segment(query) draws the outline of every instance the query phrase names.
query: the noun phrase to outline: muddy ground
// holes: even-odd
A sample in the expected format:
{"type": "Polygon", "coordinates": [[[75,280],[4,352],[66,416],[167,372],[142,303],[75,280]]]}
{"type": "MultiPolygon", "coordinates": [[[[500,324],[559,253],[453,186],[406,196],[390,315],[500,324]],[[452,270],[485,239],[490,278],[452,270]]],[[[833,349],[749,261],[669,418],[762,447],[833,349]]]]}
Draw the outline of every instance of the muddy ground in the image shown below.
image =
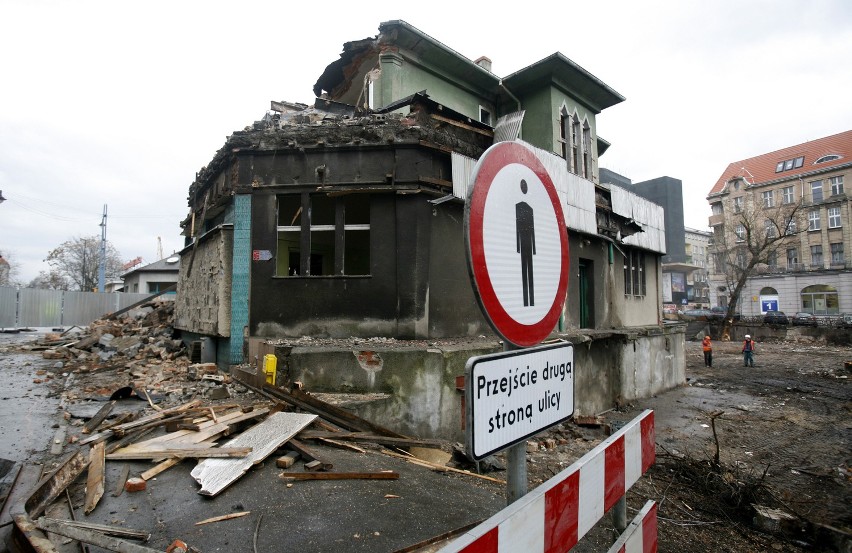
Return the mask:
{"type": "MultiPolygon", "coordinates": [[[[744,368],[739,343],[714,343],[713,369],[705,367],[699,342],[687,342],[687,386],[603,414],[604,422],[627,421],[647,407],[656,411],[657,462],[628,495],[628,520],[651,498],[659,502],[659,551],[683,552],[826,551],[849,551],[852,526],[852,495],[850,434],[850,374],[843,362],[852,361],[852,349],[807,343],[779,342],[758,344],[754,368],[744,368]],[[778,526],[784,531],[773,534],[754,528],[755,504],[771,507],[793,516],[778,526]],[[715,462],[717,440],[719,453],[715,462]]],[[[566,424],[545,434],[533,449],[527,468],[531,487],[552,476],[605,438],[606,427],[580,427],[566,424]],[[546,451],[548,437],[562,444],[546,451]]],[[[604,551],[612,526],[608,516],[577,550],[604,551]]],[[[766,521],[763,529],[771,529],[773,523],[766,521]]]]}
{"type": "MultiPolygon", "coordinates": [[[[852,360],[852,349],[808,343],[782,342],[758,344],[754,368],[743,368],[738,343],[714,343],[714,368],[705,368],[699,342],[687,342],[687,384],[674,390],[603,413],[599,425],[580,426],[572,422],[560,425],[528,442],[528,473],[531,489],[566,468],[607,437],[608,428],[630,420],[645,409],[655,410],[657,463],[628,493],[628,518],[632,518],[648,498],[658,502],[659,550],[664,552],[849,551],[852,522],[850,467],[850,373],[843,363],[852,360]],[[774,521],[763,519],[763,529],[755,527],[755,504],[776,509],[791,517],[773,528],[774,521]]],[[[201,384],[184,382],[167,362],[113,371],[71,371],[75,378],[67,379],[70,367],[45,360],[42,365],[58,378],[24,387],[28,396],[43,388],[49,398],[62,397],[66,413],[80,407],[80,400],[117,385],[131,384],[142,373],[157,381],[162,404],[186,401],[201,391],[201,384]]],[[[607,515],[574,550],[580,552],[605,551],[613,539],[613,525],[607,515]]],[[[231,401],[250,401],[252,393],[233,385],[231,401]]],[[[37,448],[20,444],[24,452],[38,458],[37,448]]],[[[17,405],[21,400],[8,394],[2,404],[17,405]]],[[[483,507],[481,518],[489,516],[493,507],[483,507]]],[[[502,479],[506,474],[497,472],[491,474],[502,479]]],[[[68,422],[75,428],[76,414],[68,422]]],[[[37,368],[19,363],[22,368],[37,368]]]]}

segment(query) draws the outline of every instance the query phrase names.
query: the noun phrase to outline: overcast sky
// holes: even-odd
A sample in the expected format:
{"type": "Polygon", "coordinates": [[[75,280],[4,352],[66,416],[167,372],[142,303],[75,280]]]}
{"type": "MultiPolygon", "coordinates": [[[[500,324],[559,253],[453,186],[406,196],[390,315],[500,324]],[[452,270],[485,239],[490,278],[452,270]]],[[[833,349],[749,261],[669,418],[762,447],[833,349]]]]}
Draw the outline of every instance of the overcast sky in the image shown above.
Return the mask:
{"type": "Polygon", "coordinates": [[[472,60],[484,54],[493,60],[493,72],[504,77],[558,50],[626,97],[626,101],[598,115],[598,134],[612,144],[599,164],[637,181],[668,175],[683,180],[686,226],[706,229],[709,208],[705,197],[728,163],[850,129],[852,123],[852,2],[845,0],[595,1],[525,2],[502,5],[439,1],[409,4],[397,1],[297,3],[247,0],[241,2],[183,1],[1,0],[0,15],[0,189],[7,201],[0,206],[0,249],[18,269],[18,279],[26,283],[48,267],[43,260],[51,249],[72,238],[99,235],[103,206],[108,205],[107,238],[127,261],[140,255],[146,262],[157,261],[158,237],[166,256],[183,246],[179,223],[187,214],[187,193],[196,171],[209,162],[229,134],[263,117],[271,100],[311,103],[313,85],[325,67],[339,57],[344,42],[375,36],[382,21],[402,19],[472,60]]]}

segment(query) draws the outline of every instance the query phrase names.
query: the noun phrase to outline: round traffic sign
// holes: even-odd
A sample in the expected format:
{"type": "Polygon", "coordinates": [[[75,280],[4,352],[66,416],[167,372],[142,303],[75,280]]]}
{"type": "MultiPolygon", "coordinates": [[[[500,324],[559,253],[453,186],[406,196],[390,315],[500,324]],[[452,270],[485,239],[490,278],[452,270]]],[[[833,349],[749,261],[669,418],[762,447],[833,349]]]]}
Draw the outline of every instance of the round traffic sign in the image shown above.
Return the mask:
{"type": "Polygon", "coordinates": [[[490,147],[477,162],[473,175],[474,185],[465,207],[465,236],[469,269],[477,301],[496,332],[506,340],[518,346],[530,346],[540,343],[556,326],[565,300],[568,278],[568,243],[563,211],[554,185],[546,169],[534,152],[520,142],[500,142],[490,147]]]}

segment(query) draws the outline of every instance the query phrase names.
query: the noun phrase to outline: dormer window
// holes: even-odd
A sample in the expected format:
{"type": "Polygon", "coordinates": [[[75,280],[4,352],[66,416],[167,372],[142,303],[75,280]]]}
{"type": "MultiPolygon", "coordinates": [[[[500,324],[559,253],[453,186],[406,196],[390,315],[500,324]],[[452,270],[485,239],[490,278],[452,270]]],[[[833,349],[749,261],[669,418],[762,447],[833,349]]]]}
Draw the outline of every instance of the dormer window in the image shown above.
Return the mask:
{"type": "Polygon", "coordinates": [[[795,158],[791,159],[784,160],[777,163],[775,172],[777,173],[793,169],[803,167],[804,156],[800,156],[795,158]]]}
{"type": "Polygon", "coordinates": [[[819,157],[816,161],[815,159],[814,164],[818,164],[836,160],[841,158],[841,156],[837,154],[829,154],[819,157]]]}

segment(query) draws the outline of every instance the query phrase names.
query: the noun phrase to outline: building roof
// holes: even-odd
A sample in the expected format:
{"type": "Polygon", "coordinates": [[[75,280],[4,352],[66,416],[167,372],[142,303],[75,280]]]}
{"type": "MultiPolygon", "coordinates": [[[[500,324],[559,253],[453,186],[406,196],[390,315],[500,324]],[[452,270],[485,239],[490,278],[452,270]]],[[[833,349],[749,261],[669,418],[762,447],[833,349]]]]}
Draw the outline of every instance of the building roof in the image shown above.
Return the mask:
{"type": "Polygon", "coordinates": [[[171,256],[154,262],[144,266],[138,267],[122,275],[125,278],[132,274],[154,272],[173,272],[177,274],[180,268],[180,255],[174,254],[171,256]]]}
{"type": "Polygon", "coordinates": [[[710,196],[724,191],[725,184],[738,177],[743,178],[751,185],[762,184],[808,176],[846,165],[852,164],[852,130],[844,132],[730,163],[708,194],[710,196]],[[793,166],[789,169],[783,168],[778,172],[779,164],[791,162],[793,166]],[[816,161],[834,155],[840,157],[816,163],[816,161]]]}

